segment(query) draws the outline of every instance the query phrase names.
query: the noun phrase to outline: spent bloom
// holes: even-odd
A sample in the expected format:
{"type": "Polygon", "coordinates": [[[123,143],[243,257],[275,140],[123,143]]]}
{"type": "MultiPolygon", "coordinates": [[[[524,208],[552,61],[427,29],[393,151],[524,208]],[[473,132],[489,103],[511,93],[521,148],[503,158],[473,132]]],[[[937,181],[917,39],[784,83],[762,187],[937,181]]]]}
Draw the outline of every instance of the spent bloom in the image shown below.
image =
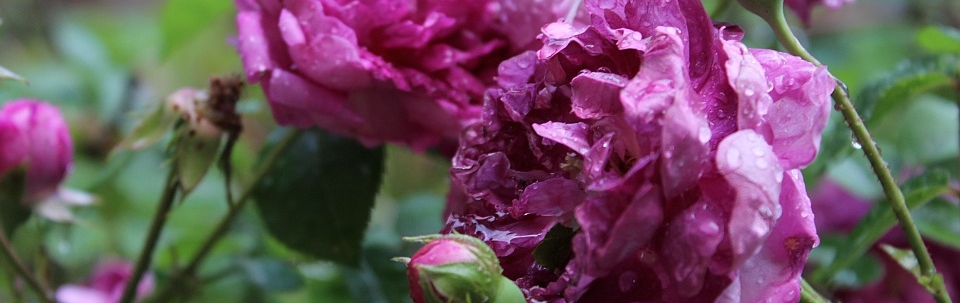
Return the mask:
{"type": "MultiPolygon", "coordinates": [[[[99,263],[86,282],[82,284],[70,284],[61,286],[56,293],[57,302],[64,303],[115,303],[120,301],[125,286],[133,272],[133,264],[123,260],[109,260],[99,263]]],[[[154,283],[152,275],[146,275],[140,282],[137,288],[136,297],[139,299],[147,296],[154,290],[154,283]]]]}
{"type": "Polygon", "coordinates": [[[421,150],[435,145],[445,138],[455,139],[462,126],[476,119],[480,111],[483,91],[494,85],[493,77],[500,61],[524,50],[538,47],[536,36],[541,26],[565,15],[573,1],[513,0],[452,1],[448,0],[375,0],[353,1],[303,0],[287,1],[265,0],[237,0],[238,46],[249,82],[261,83],[275,118],[280,124],[298,127],[318,126],[339,134],[353,137],[368,145],[390,142],[399,143],[421,150]]]}
{"type": "Polygon", "coordinates": [[[828,72],[794,56],[766,49],[749,49],[740,42],[743,32],[736,26],[712,23],[699,1],[584,1],[593,23],[584,26],[559,22],[544,26],[540,51],[522,53],[499,66],[499,89],[488,91],[481,121],[464,129],[451,172],[454,182],[448,203],[446,231],[476,236],[494,249],[508,278],[514,280],[530,300],[556,302],[755,302],[772,300],[799,301],[799,277],[810,249],[819,242],[800,170],[815,158],[830,109],[830,94],[835,84],[828,72]],[[536,248],[549,240],[553,251],[536,248]],[[562,264],[551,268],[537,262],[553,264],[562,264]]]}
{"type": "Polygon", "coordinates": [[[25,168],[26,176],[26,186],[24,197],[26,204],[35,205],[56,193],[72,165],[72,145],[67,124],[57,107],[41,101],[22,99],[4,104],[0,111],[0,177],[19,167],[25,168]]]}

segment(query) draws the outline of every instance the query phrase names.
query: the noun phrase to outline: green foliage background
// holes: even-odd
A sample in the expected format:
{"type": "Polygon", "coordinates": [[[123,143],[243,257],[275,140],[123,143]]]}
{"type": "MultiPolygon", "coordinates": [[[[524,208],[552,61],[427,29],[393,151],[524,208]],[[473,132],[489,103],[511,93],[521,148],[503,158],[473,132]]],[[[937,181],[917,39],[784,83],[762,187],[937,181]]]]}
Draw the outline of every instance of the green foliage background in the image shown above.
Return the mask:
{"type": "MultiPolygon", "coordinates": [[[[77,210],[78,222],[70,226],[32,220],[15,233],[14,242],[31,263],[49,258],[49,279],[56,284],[80,282],[98,261],[108,257],[135,259],[154,210],[168,168],[160,145],[140,152],[110,152],[114,144],[133,126],[136,115],[180,87],[204,87],[209,76],[243,72],[230,40],[235,36],[232,2],[223,0],[5,0],[0,1],[0,64],[30,80],[28,86],[13,82],[0,82],[0,102],[25,97],[43,99],[61,106],[72,127],[76,157],[75,168],[66,185],[96,194],[99,202],[93,207],[77,210]]],[[[389,261],[390,257],[412,254],[417,245],[402,243],[399,237],[435,233],[441,226],[449,163],[434,155],[414,153],[397,146],[386,146],[385,172],[356,267],[340,265],[293,252],[268,235],[255,207],[248,207],[202,268],[203,288],[191,302],[409,302],[403,265],[389,261]]],[[[796,27],[815,56],[828,65],[834,75],[846,81],[855,99],[886,75],[907,59],[960,54],[960,2],[948,0],[860,0],[835,12],[818,7],[811,28],[796,27]]],[[[885,157],[895,171],[904,176],[918,168],[942,167],[950,179],[957,180],[958,131],[957,92],[947,87],[935,87],[876,105],[887,114],[870,123],[885,157]]],[[[186,200],[177,205],[156,254],[154,275],[163,283],[171,268],[193,254],[227,208],[220,173],[214,170],[186,200]]],[[[834,115],[824,141],[824,154],[806,171],[808,187],[815,187],[817,178],[830,177],[864,198],[876,200],[883,196],[863,157],[853,148],[839,115],[834,115]]],[[[259,87],[249,87],[240,105],[246,128],[233,156],[236,177],[245,189],[268,134],[276,128],[259,87]]],[[[923,232],[934,240],[960,249],[960,212],[956,205],[936,200],[915,210],[923,232]]],[[[746,43],[754,47],[775,47],[774,37],[765,24],[733,3],[714,19],[740,24],[746,31],[746,43]]],[[[879,277],[876,260],[866,258],[848,269],[844,285],[861,285],[879,277]]],[[[824,235],[824,241],[810,259],[815,264],[829,264],[844,235],[824,235]]],[[[12,302],[10,274],[0,270],[0,302],[12,302]]],[[[718,6],[718,1],[704,0],[709,11],[718,6]]]]}

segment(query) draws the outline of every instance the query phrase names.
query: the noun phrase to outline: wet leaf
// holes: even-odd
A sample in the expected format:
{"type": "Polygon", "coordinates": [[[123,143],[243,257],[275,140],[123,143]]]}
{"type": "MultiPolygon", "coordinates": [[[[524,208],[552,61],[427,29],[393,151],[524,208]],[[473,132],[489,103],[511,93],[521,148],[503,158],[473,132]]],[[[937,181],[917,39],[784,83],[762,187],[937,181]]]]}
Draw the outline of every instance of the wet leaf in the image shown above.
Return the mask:
{"type": "Polygon", "coordinates": [[[384,152],[382,147],[369,149],[355,141],[333,135],[317,129],[303,131],[279,157],[252,193],[265,224],[270,233],[289,248],[310,256],[349,265],[359,265],[361,251],[361,242],[370,217],[370,211],[380,184],[383,167],[384,152]]]}
{"type": "Polygon", "coordinates": [[[571,243],[574,233],[573,229],[559,224],[557,224],[548,231],[543,240],[536,248],[533,253],[536,262],[544,267],[552,269],[562,268],[569,260],[572,253],[572,245],[571,243]]]}

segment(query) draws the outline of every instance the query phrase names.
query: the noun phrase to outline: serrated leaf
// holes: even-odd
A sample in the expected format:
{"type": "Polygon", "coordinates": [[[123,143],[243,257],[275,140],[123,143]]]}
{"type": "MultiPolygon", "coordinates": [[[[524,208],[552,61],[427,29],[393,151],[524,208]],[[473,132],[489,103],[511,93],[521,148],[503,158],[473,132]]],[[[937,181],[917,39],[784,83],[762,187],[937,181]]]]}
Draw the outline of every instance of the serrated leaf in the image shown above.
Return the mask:
{"type": "Polygon", "coordinates": [[[370,211],[380,184],[383,168],[384,148],[369,149],[355,141],[333,135],[317,129],[304,130],[276,160],[253,192],[259,211],[268,230],[276,239],[290,248],[310,256],[349,265],[357,265],[360,260],[361,242],[370,217],[370,211]]]}
{"type": "Polygon", "coordinates": [[[6,173],[5,175],[0,176],[0,222],[7,235],[13,235],[16,229],[28,219],[32,211],[22,203],[22,198],[25,190],[26,176],[26,171],[22,168],[18,168],[6,173]]]}
{"type": "Polygon", "coordinates": [[[151,109],[137,124],[133,129],[114,149],[114,151],[125,149],[138,150],[156,143],[169,131],[170,131],[176,122],[177,117],[167,112],[163,104],[159,104],[155,108],[151,109]]]}
{"type": "Polygon", "coordinates": [[[242,261],[240,264],[245,273],[247,278],[255,285],[267,292],[280,292],[293,291],[301,288],[304,284],[303,278],[295,267],[287,262],[281,260],[269,258],[257,258],[242,261]]]}
{"type": "Polygon", "coordinates": [[[166,58],[173,52],[186,44],[200,32],[214,21],[223,20],[231,15],[233,10],[231,1],[227,0],[168,0],[164,7],[160,19],[160,24],[162,39],[161,58],[166,58]]]}
{"type": "Polygon", "coordinates": [[[947,53],[960,54],[960,30],[953,28],[938,26],[926,26],[917,33],[917,40],[920,46],[930,53],[947,53]]]}
{"type": "Polygon", "coordinates": [[[865,86],[856,100],[856,105],[868,126],[874,126],[881,121],[887,114],[896,112],[901,109],[918,94],[951,85],[960,77],[960,57],[953,55],[941,55],[925,58],[908,60],[900,64],[895,71],[884,77],[865,86]]]}
{"type": "MultiPolygon", "coordinates": [[[[869,248],[883,235],[898,222],[888,202],[875,204],[848,236],[848,241],[837,250],[842,253],[837,255],[830,264],[815,271],[811,279],[820,284],[824,284],[835,278],[840,271],[848,267],[864,255],[869,248]]],[[[948,182],[949,174],[942,170],[932,170],[910,179],[901,188],[904,194],[907,206],[911,210],[919,207],[943,193],[949,190],[948,182]]]]}
{"type": "Polygon", "coordinates": [[[925,239],[933,240],[938,243],[960,249],[960,206],[941,199],[936,199],[925,205],[917,209],[912,212],[915,220],[916,225],[925,239]]]}
{"type": "Polygon", "coordinates": [[[573,229],[559,224],[557,224],[548,231],[543,240],[535,249],[533,253],[536,262],[545,267],[551,269],[556,269],[565,266],[572,254],[572,240],[574,233],[573,229]]]}

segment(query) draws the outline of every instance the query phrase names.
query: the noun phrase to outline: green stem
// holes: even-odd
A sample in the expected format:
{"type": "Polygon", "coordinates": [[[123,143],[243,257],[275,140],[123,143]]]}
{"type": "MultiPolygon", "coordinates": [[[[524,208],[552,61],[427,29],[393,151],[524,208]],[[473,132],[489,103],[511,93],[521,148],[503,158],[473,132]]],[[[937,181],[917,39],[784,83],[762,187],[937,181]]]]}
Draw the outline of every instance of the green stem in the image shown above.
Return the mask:
{"type": "Polygon", "coordinates": [[[35,276],[30,271],[22,261],[15,251],[5,232],[0,225],[0,247],[5,258],[10,263],[17,274],[24,279],[27,283],[39,296],[42,302],[53,303],[53,292],[35,276]]]}
{"type": "Polygon", "coordinates": [[[174,273],[170,280],[169,285],[156,295],[152,301],[157,302],[168,302],[175,293],[173,292],[184,282],[183,278],[193,276],[201,264],[210,252],[214,246],[227,232],[233,221],[241,212],[248,201],[254,187],[259,183],[282,153],[290,146],[301,133],[301,130],[293,130],[285,135],[274,149],[268,154],[259,168],[256,172],[250,184],[246,189],[235,201],[236,205],[228,210],[227,214],[218,224],[213,231],[206,239],[196,254],[191,259],[187,266],[180,270],[174,273]]]}
{"type": "Polygon", "coordinates": [[[163,228],[165,224],[175,200],[176,194],[179,188],[179,184],[175,167],[171,168],[167,178],[163,194],[160,200],[152,222],[144,245],[142,249],[133,273],[125,286],[123,294],[119,302],[125,303],[129,303],[135,300],[137,290],[140,280],[151,264],[154,251],[158,242],[163,228]]]}
{"type": "MultiPolygon", "coordinates": [[[[851,101],[845,85],[841,80],[835,78],[837,85],[832,95],[847,124],[862,147],[862,151],[869,161],[898,220],[918,261],[923,277],[932,279],[937,277],[936,269],[906,204],[904,196],[897,184],[886,163],[883,159],[877,146],[851,101]]],[[[810,54],[799,42],[790,30],[783,13],[783,2],[778,0],[779,4],[766,19],[774,31],[778,39],[788,52],[814,64],[819,67],[823,65],[810,54]]],[[[934,296],[939,303],[952,302],[944,287],[935,286],[934,296]]]]}
{"type": "Polygon", "coordinates": [[[811,303],[826,303],[831,302],[825,298],[816,291],[805,279],[801,279],[801,298],[800,302],[811,303]]]}

